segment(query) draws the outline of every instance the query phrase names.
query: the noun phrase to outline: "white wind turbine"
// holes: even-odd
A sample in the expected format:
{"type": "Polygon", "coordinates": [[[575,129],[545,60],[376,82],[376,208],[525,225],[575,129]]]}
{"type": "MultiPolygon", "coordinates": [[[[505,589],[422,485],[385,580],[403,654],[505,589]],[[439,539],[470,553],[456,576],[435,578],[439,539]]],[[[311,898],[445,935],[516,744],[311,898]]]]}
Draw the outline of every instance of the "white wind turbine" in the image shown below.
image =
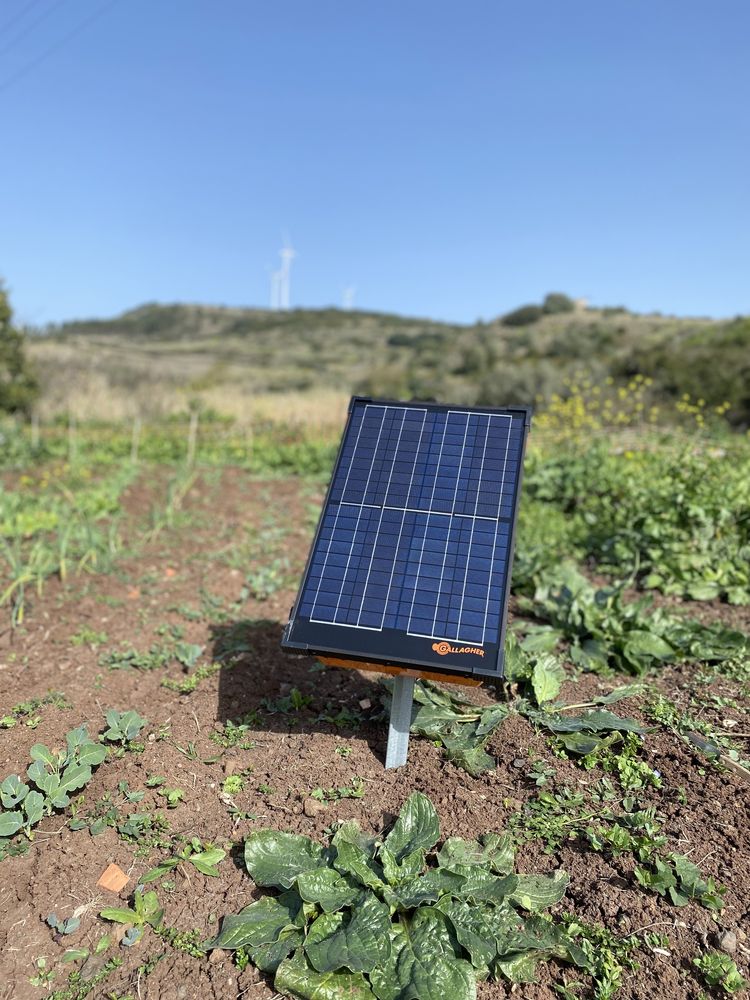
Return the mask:
{"type": "Polygon", "coordinates": [[[292,260],[296,257],[296,253],[292,247],[286,234],[282,234],[283,244],[281,251],[279,251],[281,259],[281,269],[276,273],[278,276],[278,308],[282,310],[290,310],[290,273],[292,260]]]}
{"type": "Polygon", "coordinates": [[[270,276],[271,281],[270,292],[270,306],[271,310],[275,311],[279,310],[280,306],[281,271],[271,271],[270,276]]]}

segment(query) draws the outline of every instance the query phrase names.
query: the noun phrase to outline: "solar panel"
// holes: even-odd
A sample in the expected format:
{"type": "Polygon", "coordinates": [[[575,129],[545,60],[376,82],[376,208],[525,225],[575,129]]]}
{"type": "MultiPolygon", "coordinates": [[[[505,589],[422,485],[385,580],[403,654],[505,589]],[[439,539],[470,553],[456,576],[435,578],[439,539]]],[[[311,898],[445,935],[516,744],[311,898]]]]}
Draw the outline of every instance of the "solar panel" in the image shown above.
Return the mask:
{"type": "Polygon", "coordinates": [[[530,407],[491,408],[449,407],[441,404],[392,402],[356,397],[351,401],[347,424],[301,586],[281,643],[286,649],[340,655],[368,661],[421,666],[441,672],[500,676],[514,535],[525,443],[530,421],[530,407]]]}

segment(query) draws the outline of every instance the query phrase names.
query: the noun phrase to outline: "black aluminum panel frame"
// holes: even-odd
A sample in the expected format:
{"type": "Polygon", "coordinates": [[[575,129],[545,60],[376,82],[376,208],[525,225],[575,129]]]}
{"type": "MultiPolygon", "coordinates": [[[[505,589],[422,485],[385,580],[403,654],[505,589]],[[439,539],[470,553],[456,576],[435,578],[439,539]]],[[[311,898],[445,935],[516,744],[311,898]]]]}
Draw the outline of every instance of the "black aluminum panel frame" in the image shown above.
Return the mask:
{"type": "Polygon", "coordinates": [[[387,665],[422,668],[444,674],[447,681],[452,676],[502,678],[504,667],[504,649],[507,626],[507,614],[515,546],[518,512],[523,474],[523,463],[533,410],[532,406],[475,407],[416,400],[404,401],[353,395],[348,405],[347,419],[298,592],[282,637],[281,647],[289,653],[343,657],[356,661],[387,665]],[[481,647],[435,641],[424,656],[420,648],[431,640],[412,636],[395,629],[384,629],[378,632],[362,629],[341,627],[332,623],[316,623],[297,615],[342,458],[354,406],[368,404],[430,410],[440,412],[453,411],[482,414],[523,416],[523,435],[513,496],[505,583],[501,604],[501,629],[497,642],[484,642],[481,647]],[[447,652],[438,652],[434,647],[451,646],[447,652]],[[392,653],[385,651],[392,641],[392,653]]]}

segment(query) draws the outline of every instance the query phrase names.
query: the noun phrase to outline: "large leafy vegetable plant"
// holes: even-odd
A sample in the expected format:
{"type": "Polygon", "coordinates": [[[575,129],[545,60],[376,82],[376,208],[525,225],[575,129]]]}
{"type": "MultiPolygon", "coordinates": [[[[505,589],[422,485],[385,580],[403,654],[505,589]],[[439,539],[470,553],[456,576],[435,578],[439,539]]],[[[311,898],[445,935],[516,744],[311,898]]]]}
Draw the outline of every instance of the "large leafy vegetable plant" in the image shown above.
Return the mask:
{"type": "Polygon", "coordinates": [[[669,612],[662,608],[652,608],[648,596],[628,603],[623,598],[622,587],[595,588],[572,563],[568,563],[537,578],[533,599],[519,598],[519,609],[546,623],[546,627],[532,629],[533,641],[537,648],[553,648],[561,638],[570,642],[570,659],[584,669],[596,671],[616,670],[638,675],[665,662],[674,662],[692,659],[705,662],[720,661],[742,655],[750,655],[750,641],[747,636],[720,624],[708,625],[669,612]]]}
{"type": "Polygon", "coordinates": [[[439,819],[430,799],[416,791],[406,800],[392,829],[382,840],[365,837],[354,820],[340,825],[326,848],[301,835],[265,829],[251,834],[245,842],[245,866],[257,885],[280,890],[279,894],[265,896],[224,920],[218,935],[205,948],[244,949],[258,969],[275,974],[275,990],[306,1000],[409,1000],[472,1000],[478,979],[503,976],[514,982],[532,981],[538,961],[554,956],[590,970],[590,959],[568,930],[540,912],[561,900],[570,879],[561,869],[550,876],[514,874],[514,847],[510,836],[491,833],[474,840],[451,837],[434,853],[440,837],[439,819]]]}

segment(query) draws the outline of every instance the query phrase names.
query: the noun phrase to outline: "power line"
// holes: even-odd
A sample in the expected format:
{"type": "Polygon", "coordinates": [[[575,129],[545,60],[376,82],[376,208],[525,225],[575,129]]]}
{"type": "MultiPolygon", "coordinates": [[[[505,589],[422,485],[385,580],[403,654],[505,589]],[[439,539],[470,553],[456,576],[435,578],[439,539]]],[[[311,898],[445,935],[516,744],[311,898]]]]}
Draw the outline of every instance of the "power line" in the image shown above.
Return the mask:
{"type": "Polygon", "coordinates": [[[34,8],[41,0],[30,0],[30,2],[14,15],[0,27],[0,36],[1,36],[20,20],[24,18],[28,12],[34,8]]]}
{"type": "Polygon", "coordinates": [[[28,35],[37,25],[41,23],[52,13],[61,6],[64,0],[57,0],[51,6],[45,10],[35,19],[12,38],[9,44],[0,49],[0,55],[3,55],[12,49],[16,43],[28,35]]]}
{"type": "Polygon", "coordinates": [[[118,2],[118,0],[109,0],[72,28],[67,34],[44,50],[33,60],[24,67],[0,84],[0,94],[9,88],[19,80],[35,69],[51,55],[61,48],[118,2]]]}

